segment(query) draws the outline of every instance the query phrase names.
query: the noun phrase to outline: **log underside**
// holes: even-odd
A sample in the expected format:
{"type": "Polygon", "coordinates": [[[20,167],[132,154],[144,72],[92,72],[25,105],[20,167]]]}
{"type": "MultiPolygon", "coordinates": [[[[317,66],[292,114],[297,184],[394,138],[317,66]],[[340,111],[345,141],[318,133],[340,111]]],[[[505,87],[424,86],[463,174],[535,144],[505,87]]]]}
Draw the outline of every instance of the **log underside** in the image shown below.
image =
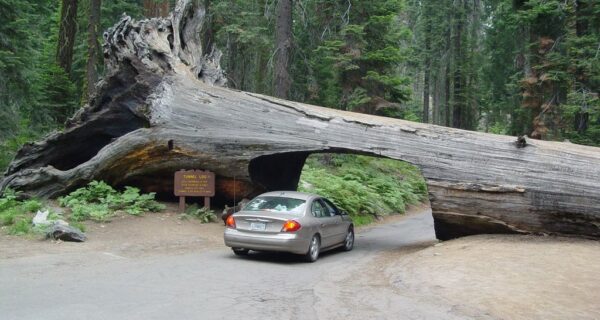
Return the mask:
{"type": "Polygon", "coordinates": [[[406,161],[420,167],[427,182],[437,238],[444,239],[479,233],[532,233],[555,234],[600,238],[600,149],[566,143],[527,141],[527,145],[516,144],[516,137],[485,134],[317,107],[220,87],[226,82],[218,65],[219,51],[199,58],[194,52],[202,52],[197,38],[204,18],[203,9],[192,10],[187,1],[180,1],[172,17],[135,22],[125,18],[105,35],[105,55],[109,72],[87,104],[67,125],[66,130],[48,137],[43,141],[24,146],[10,166],[0,186],[20,190],[29,196],[56,197],[94,180],[104,180],[116,186],[135,185],[146,191],[172,194],[173,172],[182,169],[201,169],[214,171],[217,176],[217,203],[230,203],[234,193],[237,198],[250,197],[266,190],[292,190],[296,188],[305,159],[309,154],[320,152],[363,154],[406,161]]]}

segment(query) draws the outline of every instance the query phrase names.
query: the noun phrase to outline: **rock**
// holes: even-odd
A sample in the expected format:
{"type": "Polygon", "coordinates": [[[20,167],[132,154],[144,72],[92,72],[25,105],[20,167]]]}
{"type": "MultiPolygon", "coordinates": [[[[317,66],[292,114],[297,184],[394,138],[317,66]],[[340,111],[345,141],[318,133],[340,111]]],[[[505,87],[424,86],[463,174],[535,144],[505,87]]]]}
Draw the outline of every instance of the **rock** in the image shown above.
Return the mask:
{"type": "Polygon", "coordinates": [[[35,217],[32,220],[33,225],[36,226],[42,226],[49,225],[50,223],[47,219],[49,212],[48,210],[43,210],[45,211],[38,210],[36,213],[35,217]]]}
{"type": "Polygon", "coordinates": [[[53,224],[57,224],[65,226],[69,226],[69,223],[61,219],[53,220],[48,220],[49,212],[50,214],[49,210],[46,210],[42,211],[38,210],[35,217],[32,220],[33,225],[36,227],[43,227],[48,226],[53,224]]]}
{"type": "Polygon", "coordinates": [[[57,240],[77,242],[83,242],[87,239],[84,233],[78,229],[70,226],[58,223],[54,223],[47,231],[47,238],[51,238],[57,240]]]}

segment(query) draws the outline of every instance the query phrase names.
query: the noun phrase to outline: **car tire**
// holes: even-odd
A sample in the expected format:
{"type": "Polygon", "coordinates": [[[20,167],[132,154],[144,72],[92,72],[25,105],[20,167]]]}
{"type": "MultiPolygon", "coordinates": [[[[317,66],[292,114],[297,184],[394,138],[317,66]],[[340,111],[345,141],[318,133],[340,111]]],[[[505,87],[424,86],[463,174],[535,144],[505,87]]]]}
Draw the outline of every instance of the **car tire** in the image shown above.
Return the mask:
{"type": "Polygon", "coordinates": [[[352,227],[351,226],[348,230],[348,231],[344,240],[343,251],[351,251],[353,248],[355,239],[355,235],[352,227]]]}
{"type": "Polygon", "coordinates": [[[240,248],[232,248],[233,253],[237,256],[244,256],[248,255],[249,250],[248,249],[240,248]]]}
{"type": "Polygon", "coordinates": [[[305,261],[310,262],[314,262],[318,259],[320,251],[320,239],[318,235],[314,235],[311,240],[309,246],[308,250],[304,257],[305,261]]]}

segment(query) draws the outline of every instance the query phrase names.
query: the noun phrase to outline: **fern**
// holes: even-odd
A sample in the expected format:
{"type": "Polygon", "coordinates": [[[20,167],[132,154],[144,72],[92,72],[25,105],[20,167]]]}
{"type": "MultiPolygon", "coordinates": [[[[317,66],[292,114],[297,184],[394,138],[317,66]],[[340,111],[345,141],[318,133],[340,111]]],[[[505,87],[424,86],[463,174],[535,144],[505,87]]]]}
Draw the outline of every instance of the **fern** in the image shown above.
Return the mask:
{"type": "Polygon", "coordinates": [[[126,187],[122,193],[117,191],[109,185],[102,181],[92,181],[85,187],[76,190],[64,197],[59,199],[59,205],[70,208],[72,213],[71,220],[76,221],[92,220],[99,221],[105,221],[115,215],[116,211],[124,211],[131,215],[141,215],[146,212],[157,212],[163,210],[165,206],[155,201],[155,193],[141,194],[140,189],[133,187],[126,187]]]}
{"type": "Polygon", "coordinates": [[[300,191],[316,193],[331,199],[335,204],[350,214],[357,224],[367,223],[373,220],[374,215],[386,215],[394,213],[404,213],[407,205],[416,204],[426,199],[427,193],[426,183],[417,168],[405,162],[393,160],[351,155],[313,155],[308,159],[301,176],[300,191]]]}

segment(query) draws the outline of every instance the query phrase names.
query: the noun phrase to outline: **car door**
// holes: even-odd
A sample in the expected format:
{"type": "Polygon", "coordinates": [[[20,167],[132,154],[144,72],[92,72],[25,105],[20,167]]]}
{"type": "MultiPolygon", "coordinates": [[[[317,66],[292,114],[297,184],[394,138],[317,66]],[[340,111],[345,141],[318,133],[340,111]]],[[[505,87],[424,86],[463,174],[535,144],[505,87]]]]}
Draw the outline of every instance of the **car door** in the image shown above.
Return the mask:
{"type": "Polygon", "coordinates": [[[311,205],[311,214],[317,219],[320,232],[321,236],[321,246],[325,248],[336,244],[335,239],[335,218],[330,215],[329,211],[323,202],[319,199],[314,199],[311,205]]]}
{"type": "Polygon", "coordinates": [[[346,221],[342,218],[341,211],[330,201],[326,199],[322,198],[323,203],[332,217],[332,226],[331,228],[333,233],[332,238],[333,244],[337,244],[345,241],[346,234],[350,223],[346,221]]]}

